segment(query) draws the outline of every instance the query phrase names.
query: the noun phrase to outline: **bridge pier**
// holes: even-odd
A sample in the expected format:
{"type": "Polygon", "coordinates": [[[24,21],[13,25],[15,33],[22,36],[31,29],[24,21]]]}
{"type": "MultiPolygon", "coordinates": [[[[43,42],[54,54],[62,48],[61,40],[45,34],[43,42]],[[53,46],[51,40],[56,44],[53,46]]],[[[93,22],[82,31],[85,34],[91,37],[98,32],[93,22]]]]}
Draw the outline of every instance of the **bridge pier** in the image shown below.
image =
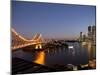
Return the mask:
{"type": "Polygon", "coordinates": [[[42,49],[42,45],[41,44],[37,44],[35,47],[35,49],[42,49]]]}

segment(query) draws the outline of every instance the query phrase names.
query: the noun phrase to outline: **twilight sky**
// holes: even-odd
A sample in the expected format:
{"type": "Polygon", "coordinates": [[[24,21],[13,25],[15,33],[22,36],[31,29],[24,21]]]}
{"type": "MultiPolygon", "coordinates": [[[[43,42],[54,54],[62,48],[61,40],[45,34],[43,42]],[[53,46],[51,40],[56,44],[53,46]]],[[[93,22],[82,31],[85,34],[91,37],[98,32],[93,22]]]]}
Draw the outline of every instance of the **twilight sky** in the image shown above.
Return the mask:
{"type": "Polygon", "coordinates": [[[44,3],[32,2],[16,1],[12,1],[12,27],[19,33],[23,36],[28,38],[32,38],[36,33],[41,33],[44,39],[45,38],[66,38],[66,39],[70,38],[70,39],[78,37],[80,32],[82,31],[83,32],[87,32],[87,29],[89,25],[95,25],[95,12],[96,14],[95,9],[96,9],[95,6],[86,6],[78,5],[62,4],[58,4],[44,3]]]}

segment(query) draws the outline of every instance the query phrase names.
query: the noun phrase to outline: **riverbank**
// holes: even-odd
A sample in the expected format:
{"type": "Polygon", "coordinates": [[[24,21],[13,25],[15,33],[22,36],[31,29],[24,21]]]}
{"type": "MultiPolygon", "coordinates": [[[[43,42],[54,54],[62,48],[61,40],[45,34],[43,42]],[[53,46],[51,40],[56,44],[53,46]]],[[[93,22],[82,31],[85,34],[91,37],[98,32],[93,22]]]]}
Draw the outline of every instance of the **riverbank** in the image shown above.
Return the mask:
{"type": "Polygon", "coordinates": [[[88,63],[88,66],[84,65],[79,65],[75,66],[71,64],[65,65],[61,65],[57,64],[53,65],[53,67],[48,66],[39,64],[32,62],[27,61],[23,59],[17,58],[12,58],[12,74],[21,74],[34,73],[38,73],[51,72],[65,71],[72,71],[83,70],[94,69],[96,68],[92,67],[93,65],[92,64],[90,61],[91,64],[89,65],[88,63]]]}

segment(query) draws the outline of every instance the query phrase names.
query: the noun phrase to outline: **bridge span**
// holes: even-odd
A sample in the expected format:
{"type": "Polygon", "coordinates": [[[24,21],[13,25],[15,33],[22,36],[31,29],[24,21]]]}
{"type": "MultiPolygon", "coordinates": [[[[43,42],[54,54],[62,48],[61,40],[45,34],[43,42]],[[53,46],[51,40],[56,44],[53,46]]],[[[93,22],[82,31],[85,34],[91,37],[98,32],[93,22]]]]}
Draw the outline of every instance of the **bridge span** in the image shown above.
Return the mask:
{"type": "Polygon", "coordinates": [[[43,42],[42,35],[41,34],[37,34],[30,40],[31,39],[27,39],[23,37],[19,34],[12,28],[11,30],[12,36],[12,40],[11,49],[14,50],[21,48],[28,47],[26,46],[34,45],[36,49],[41,49],[42,47],[41,43],[43,42]]]}

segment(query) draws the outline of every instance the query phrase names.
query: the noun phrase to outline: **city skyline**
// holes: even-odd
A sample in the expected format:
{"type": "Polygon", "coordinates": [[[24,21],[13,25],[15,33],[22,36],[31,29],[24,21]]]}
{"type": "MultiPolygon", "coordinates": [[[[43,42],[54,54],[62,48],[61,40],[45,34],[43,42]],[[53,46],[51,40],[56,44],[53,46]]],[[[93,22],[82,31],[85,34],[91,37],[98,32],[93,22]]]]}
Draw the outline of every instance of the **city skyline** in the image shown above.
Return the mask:
{"type": "Polygon", "coordinates": [[[36,33],[40,33],[42,34],[44,38],[70,38],[70,39],[78,37],[80,32],[82,31],[83,32],[87,32],[87,27],[90,25],[95,25],[95,15],[96,11],[94,10],[96,10],[95,6],[89,6],[79,5],[63,4],[48,3],[32,2],[25,2],[17,1],[13,1],[12,4],[12,27],[19,33],[23,36],[28,38],[32,38],[32,35],[33,37],[36,33]]]}
{"type": "Polygon", "coordinates": [[[96,6],[90,5],[83,5],[69,4],[51,3],[37,2],[17,1],[13,0],[15,1],[12,1],[12,11],[11,16],[12,14],[11,29],[11,33],[12,41],[11,39],[12,63],[12,74],[27,74],[51,72],[70,71],[92,70],[96,69],[96,6]]]}

